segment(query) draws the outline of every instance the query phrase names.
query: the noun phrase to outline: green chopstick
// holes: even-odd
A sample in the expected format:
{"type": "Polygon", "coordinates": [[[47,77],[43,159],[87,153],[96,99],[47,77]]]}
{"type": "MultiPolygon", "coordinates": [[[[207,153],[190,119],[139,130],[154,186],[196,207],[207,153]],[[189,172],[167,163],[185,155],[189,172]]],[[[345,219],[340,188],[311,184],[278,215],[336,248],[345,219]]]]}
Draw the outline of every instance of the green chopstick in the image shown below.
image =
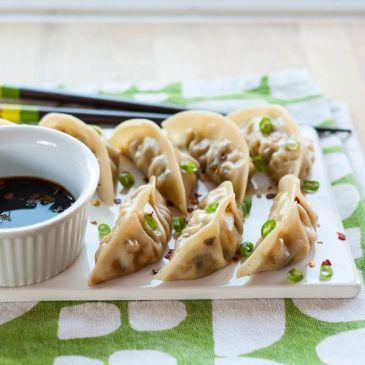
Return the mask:
{"type": "Polygon", "coordinates": [[[34,124],[39,122],[42,117],[49,113],[63,113],[72,115],[87,123],[106,125],[116,125],[126,120],[135,118],[140,119],[149,119],[159,124],[164,120],[170,116],[170,114],[154,113],[128,111],[106,110],[93,109],[73,108],[64,107],[42,106],[29,105],[11,104],[0,104],[0,117],[16,123],[34,124]]]}
{"type": "Polygon", "coordinates": [[[186,110],[186,108],[168,104],[150,103],[120,97],[116,97],[88,94],[84,94],[61,90],[10,85],[0,85],[0,99],[5,99],[31,101],[38,104],[49,103],[55,103],[60,106],[70,104],[95,109],[95,108],[113,110],[119,110],[143,112],[164,113],[171,114],[186,110]]]}

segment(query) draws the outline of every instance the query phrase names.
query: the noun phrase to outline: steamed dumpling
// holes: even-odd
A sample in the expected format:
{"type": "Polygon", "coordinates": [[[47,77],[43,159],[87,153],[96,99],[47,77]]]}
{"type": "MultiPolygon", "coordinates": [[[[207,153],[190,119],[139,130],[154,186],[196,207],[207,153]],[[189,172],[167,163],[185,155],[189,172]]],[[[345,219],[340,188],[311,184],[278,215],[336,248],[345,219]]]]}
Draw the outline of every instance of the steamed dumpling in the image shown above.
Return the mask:
{"type": "Polygon", "coordinates": [[[183,280],[196,279],[212,273],[224,267],[231,262],[239,246],[243,232],[242,215],[237,207],[231,181],[226,181],[218,187],[207,194],[206,198],[199,204],[199,209],[194,211],[188,223],[176,241],[173,255],[171,261],[156,274],[155,279],[166,280],[183,280]]]}
{"type": "Polygon", "coordinates": [[[194,172],[186,172],[180,168],[180,164],[185,161],[197,165],[198,163],[188,155],[181,152],[176,149],[157,125],[151,121],[142,119],[136,119],[124,122],[116,128],[109,141],[111,145],[133,161],[140,170],[149,178],[156,175],[156,184],[157,188],[164,197],[170,201],[185,214],[187,213],[187,201],[195,187],[197,182],[197,178],[194,172]]]}
{"type": "Polygon", "coordinates": [[[163,254],[171,233],[171,214],[165,203],[164,199],[156,189],[154,176],[150,183],[139,187],[121,206],[119,215],[116,223],[112,231],[101,241],[100,246],[95,255],[96,266],[91,273],[88,280],[89,286],[93,285],[135,272],[148,265],[156,262],[162,258],[163,254]]]}
{"type": "Polygon", "coordinates": [[[288,174],[294,174],[300,178],[304,178],[310,171],[314,158],[313,145],[303,139],[299,128],[284,108],[278,105],[265,105],[265,106],[242,109],[229,114],[228,118],[236,123],[246,138],[252,158],[259,156],[268,164],[267,169],[268,174],[276,181],[288,174]],[[272,124],[272,131],[264,135],[260,129],[260,123],[264,118],[269,118],[272,124]]]}
{"type": "Polygon", "coordinates": [[[295,175],[291,174],[284,177],[280,180],[278,188],[279,192],[275,198],[268,219],[276,221],[276,227],[264,238],[261,237],[256,243],[256,247],[253,253],[239,268],[237,274],[238,277],[249,275],[264,271],[268,271],[279,270],[287,265],[296,263],[306,256],[316,241],[317,237],[316,230],[318,225],[317,220],[317,216],[300,191],[300,181],[295,175]]]}
{"type": "Polygon", "coordinates": [[[187,152],[199,162],[200,166],[211,180],[218,184],[224,181],[228,180],[232,182],[234,191],[237,201],[242,201],[245,194],[249,170],[249,151],[246,143],[235,124],[217,113],[198,111],[188,111],[178,113],[163,122],[163,128],[166,130],[169,137],[180,149],[187,152]]]}
{"type": "Polygon", "coordinates": [[[99,184],[97,190],[101,200],[107,205],[113,205],[114,199],[114,185],[113,174],[116,175],[117,163],[113,158],[110,159],[107,148],[102,139],[94,129],[75,117],[70,115],[58,113],[50,113],[43,117],[39,123],[40,126],[46,127],[58,130],[72,136],[88,146],[95,156],[97,158],[100,170],[100,175],[99,184]]]}

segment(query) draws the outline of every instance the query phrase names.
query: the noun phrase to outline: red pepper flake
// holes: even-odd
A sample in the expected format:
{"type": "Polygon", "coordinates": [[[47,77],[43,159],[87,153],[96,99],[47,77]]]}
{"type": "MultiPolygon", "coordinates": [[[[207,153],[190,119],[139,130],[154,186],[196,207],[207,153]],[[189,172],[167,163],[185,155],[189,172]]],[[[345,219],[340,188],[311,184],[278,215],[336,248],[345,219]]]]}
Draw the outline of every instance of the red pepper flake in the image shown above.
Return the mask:
{"type": "Polygon", "coordinates": [[[14,198],[14,193],[12,192],[8,192],[10,193],[5,194],[3,198],[6,200],[13,200],[14,198]]]}
{"type": "Polygon", "coordinates": [[[242,257],[240,253],[238,252],[236,252],[232,259],[234,263],[235,262],[238,262],[242,257]]]}
{"type": "Polygon", "coordinates": [[[332,264],[330,260],[328,259],[325,260],[321,262],[323,263],[321,264],[322,266],[326,265],[327,266],[331,266],[332,264]]]}
{"type": "Polygon", "coordinates": [[[223,161],[227,159],[227,153],[223,152],[222,154],[221,152],[220,159],[223,161]]]}
{"type": "Polygon", "coordinates": [[[201,194],[200,194],[196,192],[195,194],[194,192],[194,197],[198,198],[201,197],[201,194]]]}
{"type": "Polygon", "coordinates": [[[165,256],[164,257],[169,260],[171,260],[171,258],[174,252],[174,249],[169,249],[169,250],[165,256]]]}
{"type": "Polygon", "coordinates": [[[89,224],[97,225],[97,221],[93,220],[89,222],[91,223],[89,224]]]}
{"type": "Polygon", "coordinates": [[[153,276],[154,274],[155,276],[158,272],[158,270],[152,269],[153,276]]]}
{"type": "Polygon", "coordinates": [[[295,202],[299,204],[301,204],[301,203],[298,197],[295,197],[295,202]]]}
{"type": "Polygon", "coordinates": [[[92,205],[96,207],[100,206],[101,202],[97,199],[93,199],[91,203],[92,203],[92,205]]]}
{"type": "Polygon", "coordinates": [[[190,201],[192,205],[197,205],[199,202],[197,197],[195,196],[194,196],[190,198],[190,201]]]}
{"type": "Polygon", "coordinates": [[[148,177],[144,176],[143,179],[144,182],[146,183],[150,182],[149,181],[148,177]]]}
{"type": "Polygon", "coordinates": [[[268,199],[272,199],[275,198],[277,194],[273,193],[270,193],[266,195],[267,200],[268,199]]]}
{"type": "Polygon", "coordinates": [[[338,232],[337,231],[338,239],[343,241],[346,240],[346,235],[344,233],[338,232]]]}
{"type": "Polygon", "coordinates": [[[207,174],[203,173],[202,173],[200,177],[202,181],[206,181],[205,182],[209,181],[209,178],[207,174]]]}
{"type": "Polygon", "coordinates": [[[117,205],[121,204],[122,200],[119,198],[115,198],[114,201],[115,204],[117,205]]]}
{"type": "Polygon", "coordinates": [[[188,207],[187,209],[188,213],[191,213],[195,210],[191,207],[188,207]]]}

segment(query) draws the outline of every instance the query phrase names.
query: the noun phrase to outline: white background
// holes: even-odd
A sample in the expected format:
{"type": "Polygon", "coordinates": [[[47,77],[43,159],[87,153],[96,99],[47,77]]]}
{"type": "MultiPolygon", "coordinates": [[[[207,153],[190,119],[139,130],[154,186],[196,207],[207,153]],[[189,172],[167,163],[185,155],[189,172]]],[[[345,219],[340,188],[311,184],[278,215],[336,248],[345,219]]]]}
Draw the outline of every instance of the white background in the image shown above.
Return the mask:
{"type": "Polygon", "coordinates": [[[32,19],[43,17],[55,19],[59,18],[72,20],[73,17],[84,17],[135,18],[175,18],[208,17],[216,19],[229,17],[234,18],[263,17],[267,18],[306,17],[315,17],[324,18],[342,17],[359,18],[365,15],[365,0],[359,0],[187,0],[183,1],[163,0],[46,0],[0,0],[0,20],[17,18],[32,19]]]}

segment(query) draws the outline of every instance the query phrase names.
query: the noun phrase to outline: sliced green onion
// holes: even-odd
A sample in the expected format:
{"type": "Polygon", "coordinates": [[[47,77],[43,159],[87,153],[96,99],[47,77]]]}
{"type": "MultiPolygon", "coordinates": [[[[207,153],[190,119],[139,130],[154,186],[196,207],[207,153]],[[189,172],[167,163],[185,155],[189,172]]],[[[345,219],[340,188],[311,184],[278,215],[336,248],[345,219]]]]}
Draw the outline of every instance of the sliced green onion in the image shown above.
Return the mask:
{"type": "Polygon", "coordinates": [[[291,137],[286,140],[285,145],[286,150],[291,151],[296,151],[299,147],[299,143],[295,138],[291,137]]]}
{"type": "Polygon", "coordinates": [[[135,183],[135,180],[132,174],[128,172],[123,172],[119,175],[118,179],[120,183],[121,183],[123,187],[128,188],[132,187],[135,183]]]}
{"type": "Polygon", "coordinates": [[[269,163],[263,156],[257,155],[252,158],[252,161],[257,171],[261,172],[265,172],[267,170],[269,163]]]}
{"type": "Polygon", "coordinates": [[[263,117],[259,124],[260,130],[262,134],[266,135],[270,134],[273,128],[273,125],[271,119],[268,117],[263,117]]]}
{"type": "Polygon", "coordinates": [[[267,221],[263,224],[263,225],[261,229],[261,236],[264,238],[270,234],[268,233],[270,233],[275,229],[276,225],[276,221],[272,219],[271,219],[267,221]]]}
{"type": "Polygon", "coordinates": [[[106,224],[102,223],[103,224],[99,224],[98,229],[100,239],[101,238],[102,238],[109,234],[111,231],[110,227],[106,224]]]}
{"type": "Polygon", "coordinates": [[[218,207],[219,203],[217,202],[213,202],[209,204],[205,209],[207,213],[214,213],[218,207]]]}
{"type": "Polygon", "coordinates": [[[94,129],[97,133],[98,135],[102,136],[103,132],[101,128],[102,127],[100,127],[97,125],[89,124],[90,127],[94,129]]]}
{"type": "Polygon", "coordinates": [[[180,164],[180,168],[184,171],[188,173],[195,173],[198,169],[196,165],[193,162],[184,160],[180,164]]]}
{"type": "Polygon", "coordinates": [[[180,217],[176,216],[172,218],[172,223],[174,231],[180,234],[184,228],[185,228],[186,224],[184,217],[180,217]]]}
{"type": "Polygon", "coordinates": [[[239,252],[242,257],[249,257],[252,253],[254,250],[254,244],[251,242],[245,242],[241,243],[239,248],[239,252]]]}
{"type": "Polygon", "coordinates": [[[320,280],[330,280],[332,278],[333,274],[333,269],[331,265],[323,265],[322,263],[320,270],[320,280]]]}
{"type": "Polygon", "coordinates": [[[287,277],[290,282],[296,283],[304,279],[304,273],[300,270],[296,268],[293,268],[288,272],[287,277]]]}
{"type": "Polygon", "coordinates": [[[316,192],[319,188],[320,185],[318,181],[310,180],[304,180],[303,185],[303,187],[302,185],[304,191],[309,193],[316,192]]]}
{"type": "Polygon", "coordinates": [[[238,205],[239,209],[241,209],[243,216],[244,217],[248,216],[250,212],[252,204],[252,198],[248,196],[244,198],[243,202],[238,205]]]}
{"type": "Polygon", "coordinates": [[[145,220],[151,229],[154,230],[158,228],[157,222],[156,221],[153,217],[153,216],[148,214],[144,214],[144,216],[145,220]]]}

